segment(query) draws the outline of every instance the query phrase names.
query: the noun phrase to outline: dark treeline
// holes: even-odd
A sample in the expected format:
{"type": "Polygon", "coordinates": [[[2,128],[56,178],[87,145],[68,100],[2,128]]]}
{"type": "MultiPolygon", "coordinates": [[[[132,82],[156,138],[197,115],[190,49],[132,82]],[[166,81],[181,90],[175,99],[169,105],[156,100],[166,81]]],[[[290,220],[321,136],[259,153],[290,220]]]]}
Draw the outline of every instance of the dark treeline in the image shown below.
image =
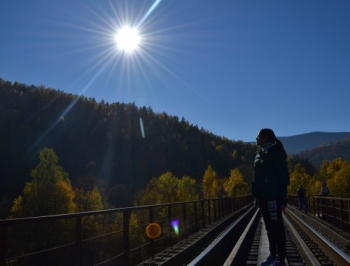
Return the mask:
{"type": "Polygon", "coordinates": [[[179,177],[186,175],[200,182],[208,165],[212,166],[220,177],[230,176],[230,169],[238,168],[248,180],[252,175],[252,161],[256,149],[255,145],[226,139],[199,128],[185,120],[165,113],[154,113],[150,107],[138,107],[134,104],[97,102],[92,98],[83,97],[44,87],[10,82],[0,79],[0,168],[2,201],[11,201],[22,193],[25,182],[30,182],[30,172],[38,162],[38,152],[45,147],[53,148],[59,159],[59,163],[68,174],[70,179],[74,185],[79,180],[89,180],[89,177],[98,177],[103,183],[106,192],[119,183],[126,187],[131,194],[138,190],[143,189],[152,177],[157,177],[168,171],[179,177]],[[144,131],[143,135],[140,120],[142,120],[144,131]]]}

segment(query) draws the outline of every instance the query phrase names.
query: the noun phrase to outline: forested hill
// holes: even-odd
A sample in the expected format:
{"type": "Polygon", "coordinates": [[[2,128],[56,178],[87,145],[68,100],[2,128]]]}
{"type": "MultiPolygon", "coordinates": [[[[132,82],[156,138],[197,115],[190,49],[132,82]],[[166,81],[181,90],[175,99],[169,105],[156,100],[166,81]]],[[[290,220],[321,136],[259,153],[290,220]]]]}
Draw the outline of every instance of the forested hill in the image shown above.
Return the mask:
{"type": "Polygon", "coordinates": [[[341,158],[350,162],[350,136],[339,141],[331,141],[317,147],[313,149],[305,151],[298,153],[299,156],[307,159],[312,162],[317,169],[321,169],[320,168],[324,160],[328,160],[329,161],[334,160],[338,158],[341,158]]]}
{"type": "Polygon", "coordinates": [[[209,163],[220,177],[229,176],[230,170],[238,167],[245,176],[251,176],[253,159],[256,148],[254,145],[230,140],[215,135],[190,123],[184,119],[162,113],[154,113],[151,108],[138,107],[133,104],[96,102],[93,98],[87,98],[44,87],[8,82],[0,79],[0,146],[1,162],[0,169],[1,195],[16,196],[22,193],[25,182],[31,181],[30,172],[37,164],[39,151],[45,147],[53,148],[59,159],[59,163],[69,175],[73,185],[76,178],[96,176],[102,179],[107,190],[114,184],[122,184],[132,190],[143,188],[152,177],[157,177],[168,171],[179,177],[186,175],[198,180],[202,178],[209,163]]]}

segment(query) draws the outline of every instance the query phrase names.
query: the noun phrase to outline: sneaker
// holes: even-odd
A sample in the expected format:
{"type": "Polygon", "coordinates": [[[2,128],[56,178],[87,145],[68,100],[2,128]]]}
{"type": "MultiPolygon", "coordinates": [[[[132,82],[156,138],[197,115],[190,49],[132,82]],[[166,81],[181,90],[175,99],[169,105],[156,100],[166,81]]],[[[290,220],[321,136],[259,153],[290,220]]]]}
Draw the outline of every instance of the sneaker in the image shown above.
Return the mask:
{"type": "Polygon", "coordinates": [[[276,262],[277,258],[278,257],[270,255],[263,261],[262,261],[260,265],[263,266],[269,266],[276,262]]]}
{"type": "Polygon", "coordinates": [[[284,266],[285,264],[279,261],[275,261],[274,263],[270,264],[270,266],[284,266]]]}

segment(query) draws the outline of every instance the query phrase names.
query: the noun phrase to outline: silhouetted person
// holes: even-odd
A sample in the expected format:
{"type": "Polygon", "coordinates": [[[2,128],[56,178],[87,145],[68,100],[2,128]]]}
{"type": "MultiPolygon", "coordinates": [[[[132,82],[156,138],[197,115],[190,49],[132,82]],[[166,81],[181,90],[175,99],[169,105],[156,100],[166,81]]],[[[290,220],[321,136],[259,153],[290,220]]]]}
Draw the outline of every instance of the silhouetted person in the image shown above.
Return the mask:
{"type": "Polygon", "coordinates": [[[304,209],[305,211],[305,206],[306,202],[305,191],[301,184],[297,191],[298,200],[299,204],[299,210],[303,210],[304,209]]]}
{"type": "MultiPolygon", "coordinates": [[[[328,188],[325,181],[323,181],[321,185],[321,187],[320,196],[325,197],[329,195],[330,193],[329,189],[328,188]]],[[[328,215],[326,205],[326,199],[321,199],[321,203],[322,209],[321,207],[322,212],[321,217],[322,215],[322,219],[326,220],[328,215]]]]}
{"type": "Polygon", "coordinates": [[[261,211],[264,220],[268,238],[270,254],[265,261],[261,262],[261,266],[272,265],[285,265],[286,249],[286,238],[284,225],[282,217],[282,210],[286,209],[287,201],[287,187],[289,184],[289,174],[286,161],[287,155],[282,143],[276,137],[272,130],[266,128],[260,130],[256,139],[257,143],[260,148],[256,155],[254,163],[254,179],[252,183],[252,194],[255,198],[261,211]]]}
{"type": "Polygon", "coordinates": [[[330,192],[326,184],[327,183],[323,181],[321,187],[320,195],[323,196],[327,196],[331,193],[330,192]]]}

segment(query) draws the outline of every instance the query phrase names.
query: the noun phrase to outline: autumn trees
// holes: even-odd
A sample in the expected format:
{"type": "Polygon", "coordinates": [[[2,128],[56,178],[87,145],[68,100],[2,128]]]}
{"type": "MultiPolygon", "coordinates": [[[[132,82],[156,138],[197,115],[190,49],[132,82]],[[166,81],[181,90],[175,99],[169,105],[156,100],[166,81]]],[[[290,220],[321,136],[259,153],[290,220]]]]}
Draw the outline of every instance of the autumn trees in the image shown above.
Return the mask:
{"type": "MultiPolygon", "coordinates": [[[[90,181],[94,179],[86,177],[87,182],[80,181],[81,186],[73,188],[69,176],[58,163],[58,158],[53,149],[45,148],[39,152],[39,162],[30,174],[32,181],[26,183],[22,195],[15,199],[11,209],[11,218],[19,217],[38,216],[96,210],[101,210],[107,206],[114,207],[126,207],[119,204],[127,204],[130,200],[122,200],[132,197],[123,185],[116,185],[103,197],[100,192],[99,186],[90,181]]],[[[220,177],[210,164],[208,165],[200,182],[186,175],[179,178],[170,171],[151,179],[143,191],[138,193],[136,205],[147,205],[196,200],[202,198],[209,198],[232,197],[250,194],[250,189],[246,178],[238,168],[231,169],[229,177],[220,177]]],[[[288,194],[296,194],[299,185],[303,185],[308,195],[318,195],[320,190],[322,181],[326,181],[333,196],[342,197],[350,197],[350,163],[340,158],[332,161],[324,161],[319,173],[307,172],[298,159],[295,164],[290,164],[290,184],[288,188],[288,194]]]]}
{"type": "Polygon", "coordinates": [[[227,196],[231,197],[235,197],[244,195],[248,195],[250,191],[250,189],[244,178],[243,173],[242,175],[241,171],[237,168],[230,170],[230,177],[226,178],[223,184],[224,191],[225,191],[227,196]]]}
{"type": "Polygon", "coordinates": [[[184,176],[181,178],[176,177],[172,172],[166,172],[158,178],[154,178],[150,180],[141,196],[140,201],[140,205],[150,205],[164,203],[168,203],[182,201],[188,201],[200,199],[197,190],[196,180],[192,179],[188,176],[184,176]]]}
{"type": "MultiPolygon", "coordinates": [[[[330,161],[324,161],[321,167],[320,173],[321,177],[323,177],[327,184],[330,190],[332,195],[339,197],[350,198],[350,162],[347,161],[341,158],[330,161]]],[[[322,186],[319,186],[319,190],[320,188],[322,186]]]]}
{"type": "MultiPolygon", "coordinates": [[[[0,193],[0,217],[4,218],[8,215],[11,204],[16,197],[17,214],[21,212],[25,205],[35,201],[33,191],[37,183],[35,170],[29,175],[36,165],[38,152],[45,147],[51,147],[60,159],[62,177],[53,189],[60,195],[65,191],[68,195],[73,185],[73,195],[60,199],[72,202],[69,208],[55,211],[89,210],[108,203],[113,207],[131,206],[135,192],[152,185],[150,180],[161,176],[169,172],[181,181],[176,186],[181,187],[175,198],[179,199],[189,195],[195,198],[195,193],[182,192],[186,188],[195,186],[199,197],[236,195],[249,188],[253,174],[253,159],[257,148],[254,144],[230,140],[213,134],[204,129],[190,123],[184,119],[164,113],[157,114],[149,107],[138,107],[133,103],[113,103],[97,102],[93,99],[65,93],[41,86],[28,86],[24,84],[7,82],[0,78],[0,139],[0,156],[1,160],[0,169],[1,180],[0,193]],[[94,185],[87,188],[79,185],[78,178],[87,176],[86,165],[93,165],[89,171],[89,175],[98,176],[105,181],[103,192],[100,186],[96,186],[102,201],[93,207],[81,202],[79,198],[94,198],[98,202],[98,193],[93,193],[94,185]],[[142,136],[139,119],[142,118],[145,138],[142,136]],[[243,187],[239,188],[242,182],[239,174],[243,174],[243,187]],[[68,172],[70,181],[63,177],[68,172]],[[25,193],[19,198],[25,184],[25,193]]],[[[289,193],[295,193],[295,188],[303,179],[312,180],[316,183],[311,185],[307,193],[316,193],[320,189],[317,183],[326,178],[330,183],[333,195],[337,195],[337,191],[346,187],[347,171],[344,163],[341,171],[335,172],[337,180],[319,173],[312,165],[303,159],[290,156],[290,170],[293,180],[289,193]],[[299,162],[301,167],[294,168],[299,162]]],[[[33,215],[37,210],[31,210],[24,215],[33,215]]],[[[345,189],[338,195],[346,195],[345,189]]]]}
{"type": "Polygon", "coordinates": [[[23,195],[16,198],[11,210],[11,217],[21,217],[40,216],[54,214],[70,213],[80,211],[98,210],[103,208],[101,196],[99,191],[96,187],[91,191],[86,191],[80,188],[73,189],[68,175],[58,163],[58,158],[53,149],[45,148],[39,152],[39,163],[31,172],[32,181],[25,184],[23,195]]]}
{"type": "Polygon", "coordinates": [[[320,169],[320,171],[313,174],[308,173],[306,169],[299,163],[293,166],[290,170],[290,184],[288,188],[288,194],[296,194],[299,185],[304,185],[303,186],[306,191],[307,195],[320,195],[321,185],[322,181],[326,182],[331,192],[331,196],[349,198],[350,196],[350,162],[340,158],[330,161],[324,160],[320,169]]]}
{"type": "MultiPolygon", "coordinates": [[[[32,181],[26,183],[22,195],[15,199],[11,211],[11,218],[21,217],[40,216],[54,214],[59,214],[86,211],[99,210],[103,209],[106,205],[114,207],[127,207],[125,206],[117,205],[123,203],[118,201],[123,194],[126,199],[128,192],[123,185],[116,185],[107,193],[105,198],[103,199],[96,181],[93,177],[78,178],[78,187],[73,187],[68,175],[58,163],[58,157],[52,148],[45,148],[39,152],[39,163],[31,172],[32,181]]],[[[158,177],[152,178],[142,193],[139,193],[139,200],[138,204],[144,205],[197,200],[200,198],[216,198],[226,196],[238,196],[250,193],[249,189],[244,177],[238,168],[231,170],[229,177],[219,177],[211,165],[208,166],[200,183],[189,176],[176,177],[173,173],[167,172],[158,177]]]]}
{"type": "Polygon", "coordinates": [[[203,198],[207,198],[234,197],[249,194],[249,187],[245,180],[243,175],[238,168],[232,169],[229,177],[219,177],[218,175],[211,165],[208,166],[200,183],[188,176],[184,176],[181,178],[176,177],[173,173],[169,172],[162,174],[159,178],[154,177],[147,185],[145,190],[141,194],[140,205],[150,205],[155,204],[197,200],[203,198]]]}
{"type": "Polygon", "coordinates": [[[52,149],[45,148],[40,152],[39,157],[40,162],[31,172],[32,181],[25,184],[23,195],[15,199],[11,212],[13,217],[39,216],[52,214],[76,212],[76,205],[73,200],[75,195],[67,174],[58,164],[58,158],[52,149]]]}
{"type": "Polygon", "coordinates": [[[0,169],[1,182],[0,191],[0,217],[5,218],[9,211],[8,203],[22,193],[24,184],[33,180],[29,172],[36,166],[38,153],[45,147],[51,147],[60,159],[60,164],[69,175],[72,186],[77,188],[77,178],[86,175],[86,166],[93,162],[92,174],[104,180],[105,191],[100,191],[103,201],[110,201],[112,207],[125,206],[124,201],[129,206],[133,199],[128,199],[120,185],[124,186],[131,196],[137,191],[144,189],[152,178],[170,172],[178,178],[185,176],[195,179],[198,186],[209,163],[220,177],[228,176],[230,169],[239,168],[244,176],[249,178],[252,168],[252,160],[256,147],[250,144],[232,140],[214,134],[189,122],[183,118],[163,113],[156,113],[149,107],[138,107],[133,103],[116,103],[97,102],[93,99],[78,95],[69,94],[42,86],[27,85],[16,82],[12,84],[0,79],[0,140],[0,156],[1,160],[0,169]],[[140,124],[141,117],[143,122],[143,135],[140,124]],[[118,193],[124,195],[122,199],[118,198],[118,193]]]}

